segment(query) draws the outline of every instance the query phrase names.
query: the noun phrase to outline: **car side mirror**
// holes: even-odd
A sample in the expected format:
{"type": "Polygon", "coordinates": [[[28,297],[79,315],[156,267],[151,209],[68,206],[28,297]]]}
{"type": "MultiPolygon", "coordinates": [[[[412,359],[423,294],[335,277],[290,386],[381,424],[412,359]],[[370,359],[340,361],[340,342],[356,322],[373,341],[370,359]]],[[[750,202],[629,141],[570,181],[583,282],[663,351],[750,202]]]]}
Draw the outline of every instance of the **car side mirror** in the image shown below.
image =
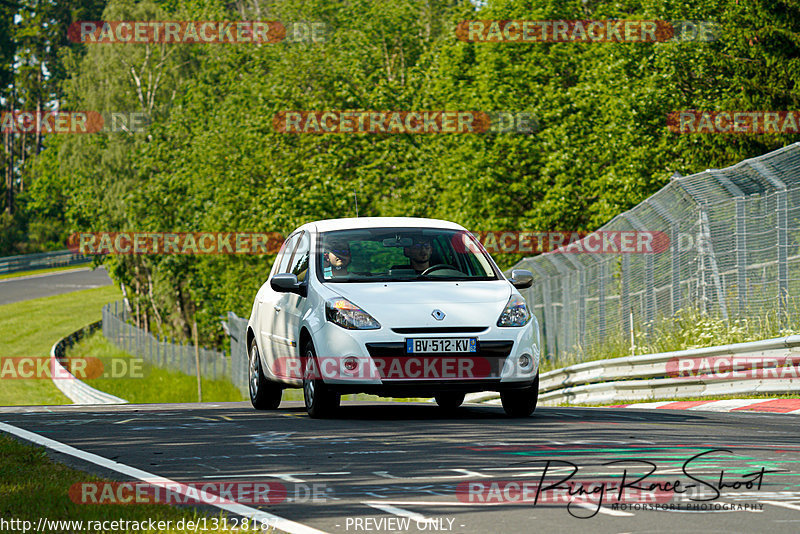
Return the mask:
{"type": "Polygon", "coordinates": [[[516,269],[511,271],[511,279],[509,280],[515,288],[520,289],[525,289],[531,287],[533,281],[533,277],[532,273],[528,270],[520,269],[516,269]]]}
{"type": "Polygon", "coordinates": [[[270,286],[274,291],[284,293],[294,293],[304,297],[307,295],[307,286],[299,282],[296,275],[291,273],[281,273],[281,274],[274,275],[270,281],[270,286]]]}

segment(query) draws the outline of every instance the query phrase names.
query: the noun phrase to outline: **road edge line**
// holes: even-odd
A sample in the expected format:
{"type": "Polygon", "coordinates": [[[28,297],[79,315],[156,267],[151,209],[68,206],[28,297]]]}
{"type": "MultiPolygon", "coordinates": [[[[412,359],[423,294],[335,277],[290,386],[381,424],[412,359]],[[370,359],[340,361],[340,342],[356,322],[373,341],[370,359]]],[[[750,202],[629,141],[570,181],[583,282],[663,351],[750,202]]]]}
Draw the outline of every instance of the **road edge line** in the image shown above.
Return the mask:
{"type": "MultiPolygon", "coordinates": [[[[173,484],[178,486],[176,493],[188,496],[189,487],[180,483],[103,457],[95,454],[87,452],[35,433],[0,421],[0,430],[57,452],[78,458],[121,474],[135,478],[145,483],[162,485],[173,484]]],[[[242,517],[246,517],[260,523],[266,521],[271,528],[279,530],[288,534],[327,534],[327,533],[273,514],[231,501],[219,503],[203,503],[223,510],[242,517]]]]}

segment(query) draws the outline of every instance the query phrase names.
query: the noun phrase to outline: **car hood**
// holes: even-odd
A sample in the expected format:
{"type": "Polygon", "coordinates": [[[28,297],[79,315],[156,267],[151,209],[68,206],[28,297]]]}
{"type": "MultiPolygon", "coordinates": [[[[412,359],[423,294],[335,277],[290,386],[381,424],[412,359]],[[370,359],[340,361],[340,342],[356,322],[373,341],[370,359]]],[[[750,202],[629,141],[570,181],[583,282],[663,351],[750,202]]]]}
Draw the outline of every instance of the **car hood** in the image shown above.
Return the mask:
{"type": "Polygon", "coordinates": [[[385,326],[431,327],[466,326],[489,326],[495,324],[507,303],[512,291],[510,284],[504,280],[488,281],[373,283],[330,284],[329,287],[361,308],[385,326]],[[445,313],[443,320],[436,320],[431,313],[437,309],[445,313]]]}

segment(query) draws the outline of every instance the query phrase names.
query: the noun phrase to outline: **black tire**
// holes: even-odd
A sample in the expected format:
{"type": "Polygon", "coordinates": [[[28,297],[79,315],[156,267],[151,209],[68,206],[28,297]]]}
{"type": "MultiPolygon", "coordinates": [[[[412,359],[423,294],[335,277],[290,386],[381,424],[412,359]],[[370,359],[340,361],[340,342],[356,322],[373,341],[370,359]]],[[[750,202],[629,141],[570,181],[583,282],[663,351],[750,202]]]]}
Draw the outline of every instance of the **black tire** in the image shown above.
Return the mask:
{"type": "Polygon", "coordinates": [[[303,389],[305,406],[308,414],[312,418],[324,418],[332,416],[340,406],[341,395],[333,392],[329,389],[323,381],[318,370],[319,368],[313,344],[310,340],[304,348],[303,369],[303,389]]]}
{"type": "Polygon", "coordinates": [[[252,406],[259,410],[273,410],[279,407],[281,400],[283,388],[278,383],[268,380],[263,373],[257,344],[254,340],[250,348],[248,372],[249,376],[248,378],[250,398],[252,406]]]}
{"type": "Polygon", "coordinates": [[[465,394],[460,392],[439,392],[435,397],[436,402],[443,411],[450,412],[454,411],[461,406],[465,398],[465,394]]]}
{"type": "Polygon", "coordinates": [[[539,384],[539,377],[538,372],[534,382],[530,387],[524,389],[504,391],[500,393],[502,405],[506,414],[512,417],[529,417],[534,411],[538,402],[539,384]]]}

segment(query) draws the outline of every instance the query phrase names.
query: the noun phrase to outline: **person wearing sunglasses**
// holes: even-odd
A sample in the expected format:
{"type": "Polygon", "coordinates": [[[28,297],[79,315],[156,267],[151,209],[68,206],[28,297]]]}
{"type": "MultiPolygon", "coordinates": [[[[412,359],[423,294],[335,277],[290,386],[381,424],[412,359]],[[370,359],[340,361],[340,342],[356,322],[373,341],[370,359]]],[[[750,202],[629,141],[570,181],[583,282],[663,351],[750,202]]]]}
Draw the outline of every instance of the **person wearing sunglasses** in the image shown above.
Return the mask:
{"type": "Polygon", "coordinates": [[[348,242],[334,241],[326,244],[324,248],[324,263],[323,272],[325,280],[338,277],[346,277],[348,273],[347,269],[351,258],[349,246],[348,242]]]}

